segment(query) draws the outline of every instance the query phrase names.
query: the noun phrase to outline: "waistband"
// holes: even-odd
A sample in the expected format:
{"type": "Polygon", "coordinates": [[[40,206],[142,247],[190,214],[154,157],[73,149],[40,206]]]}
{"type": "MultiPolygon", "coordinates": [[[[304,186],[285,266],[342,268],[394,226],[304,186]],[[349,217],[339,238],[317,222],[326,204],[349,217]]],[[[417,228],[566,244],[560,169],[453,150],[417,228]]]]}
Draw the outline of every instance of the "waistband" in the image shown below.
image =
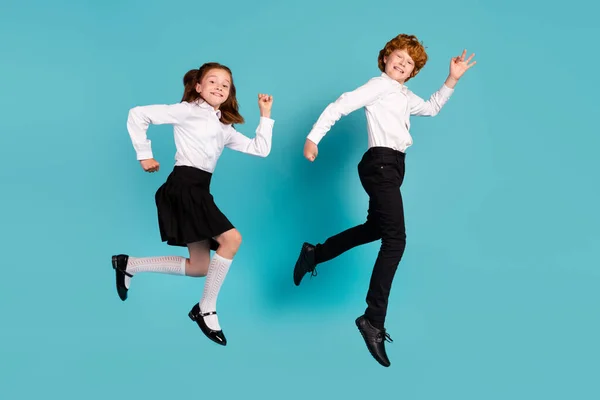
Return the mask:
{"type": "Polygon", "coordinates": [[[364,153],[363,159],[367,157],[371,159],[379,160],[385,162],[404,162],[406,154],[400,151],[396,150],[386,147],[372,147],[364,153]]]}
{"type": "Polygon", "coordinates": [[[212,179],[212,173],[194,167],[188,166],[175,166],[168,179],[174,180],[180,183],[193,186],[198,186],[209,187],[212,179]]]}

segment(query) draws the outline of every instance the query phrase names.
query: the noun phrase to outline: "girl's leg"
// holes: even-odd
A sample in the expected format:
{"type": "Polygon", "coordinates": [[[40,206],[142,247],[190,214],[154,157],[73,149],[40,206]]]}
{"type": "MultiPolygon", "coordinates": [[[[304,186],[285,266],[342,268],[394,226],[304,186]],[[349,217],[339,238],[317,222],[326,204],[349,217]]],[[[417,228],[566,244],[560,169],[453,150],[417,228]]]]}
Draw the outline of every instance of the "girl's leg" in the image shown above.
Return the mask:
{"type": "Polygon", "coordinates": [[[152,272],[173,275],[185,275],[187,262],[186,258],[178,256],[140,257],[134,257],[124,254],[112,255],[112,266],[115,271],[116,283],[116,287],[118,294],[122,301],[126,301],[131,278],[135,275],[142,272],[152,272]]]}
{"type": "MultiPolygon", "coordinates": [[[[143,272],[149,272],[196,277],[202,277],[206,276],[210,259],[210,250],[208,240],[188,244],[188,249],[190,254],[190,258],[186,258],[181,256],[138,257],[129,256],[127,261],[126,272],[132,275],[143,272]]],[[[128,279],[126,281],[127,287],[129,284],[128,279]]]]}
{"type": "Polygon", "coordinates": [[[125,284],[128,289],[130,284],[130,279],[138,273],[149,272],[173,275],[185,275],[187,261],[185,257],[169,255],[171,256],[143,257],[138,257],[128,256],[125,270],[128,274],[125,279],[125,284]]]}
{"type": "Polygon", "coordinates": [[[236,229],[232,229],[214,238],[220,244],[209,264],[202,297],[199,304],[201,314],[209,313],[213,313],[204,317],[204,321],[209,328],[216,331],[221,330],[216,313],[216,305],[219,292],[233,259],[239,248],[242,240],[240,233],[236,229]]]}
{"type": "Polygon", "coordinates": [[[189,244],[190,258],[178,256],[138,257],[134,257],[123,254],[113,256],[113,267],[116,272],[116,283],[118,294],[123,301],[126,300],[131,278],[139,273],[148,272],[159,273],[173,275],[196,277],[203,277],[207,274],[210,257],[210,251],[208,239],[205,241],[189,244]]]}
{"type": "Polygon", "coordinates": [[[190,256],[186,263],[186,275],[193,277],[204,277],[207,275],[210,261],[210,243],[208,240],[187,244],[190,256]]]}

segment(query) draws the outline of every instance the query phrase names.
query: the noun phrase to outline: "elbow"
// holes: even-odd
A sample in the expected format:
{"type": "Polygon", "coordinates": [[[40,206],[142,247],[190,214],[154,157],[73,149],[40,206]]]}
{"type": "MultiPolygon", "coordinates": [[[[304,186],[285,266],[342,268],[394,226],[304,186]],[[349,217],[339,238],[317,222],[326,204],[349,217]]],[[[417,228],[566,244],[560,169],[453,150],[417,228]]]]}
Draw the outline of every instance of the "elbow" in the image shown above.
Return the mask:
{"type": "Polygon", "coordinates": [[[423,113],[423,115],[429,117],[433,117],[437,116],[440,112],[441,111],[441,107],[431,107],[423,113]]]}
{"type": "Polygon", "coordinates": [[[272,146],[272,142],[270,138],[260,138],[263,139],[258,141],[257,140],[255,149],[258,156],[262,158],[266,158],[271,152],[272,146]]]}
{"type": "Polygon", "coordinates": [[[260,157],[265,158],[269,156],[271,152],[271,146],[267,146],[265,149],[264,148],[260,154],[260,157]]]}
{"type": "Polygon", "coordinates": [[[258,157],[262,158],[266,158],[270,154],[271,150],[271,146],[267,144],[265,145],[259,145],[255,144],[254,146],[246,148],[246,150],[242,150],[242,152],[258,157]]]}
{"type": "Polygon", "coordinates": [[[128,121],[132,122],[138,120],[139,120],[139,111],[140,107],[138,106],[131,108],[128,113],[128,121]]]}
{"type": "Polygon", "coordinates": [[[438,115],[441,111],[444,105],[444,102],[434,101],[436,102],[433,102],[430,112],[431,116],[434,117],[438,115]]]}

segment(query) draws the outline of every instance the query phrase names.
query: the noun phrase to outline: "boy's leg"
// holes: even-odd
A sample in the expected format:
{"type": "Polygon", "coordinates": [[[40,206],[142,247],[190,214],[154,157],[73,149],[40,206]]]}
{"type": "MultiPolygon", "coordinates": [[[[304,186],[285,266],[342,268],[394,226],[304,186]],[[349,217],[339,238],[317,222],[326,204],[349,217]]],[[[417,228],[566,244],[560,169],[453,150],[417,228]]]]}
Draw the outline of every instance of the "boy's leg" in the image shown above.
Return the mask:
{"type": "Polygon", "coordinates": [[[389,297],[393,280],[398,266],[402,258],[406,245],[405,226],[402,197],[398,187],[380,191],[376,196],[378,221],[381,230],[382,242],[372,273],[368,292],[366,298],[367,306],[365,314],[373,326],[379,329],[383,329],[387,311],[389,297]]]}
{"type": "MultiPolygon", "coordinates": [[[[294,283],[298,286],[305,274],[309,273],[316,276],[316,266],[335,258],[347,251],[356,247],[362,245],[381,239],[381,233],[376,221],[371,214],[373,207],[372,200],[370,197],[369,202],[369,209],[366,222],[362,224],[348,229],[328,238],[321,244],[313,245],[309,243],[304,243],[294,269],[294,283]]],[[[365,165],[369,163],[370,156],[368,151],[358,165],[359,174],[363,187],[368,194],[371,191],[372,179],[365,181],[364,176],[365,165]]]]}
{"type": "Polygon", "coordinates": [[[316,265],[330,260],[355,247],[372,242],[381,238],[379,231],[376,225],[369,215],[367,221],[363,224],[348,229],[329,238],[322,244],[313,245],[308,243],[304,243],[294,269],[294,283],[298,286],[306,273],[310,273],[316,276],[316,265]]]}
{"type": "Polygon", "coordinates": [[[315,264],[323,263],[335,258],[347,251],[354,248],[380,239],[381,235],[377,227],[369,216],[366,222],[360,225],[350,228],[331,237],[321,244],[320,243],[315,246],[315,264]]]}
{"type": "Polygon", "coordinates": [[[382,365],[388,367],[390,363],[385,350],[385,340],[391,340],[384,327],[389,295],[394,276],[405,249],[406,240],[403,204],[400,189],[404,176],[404,155],[390,150],[379,150],[371,157],[367,157],[361,170],[361,181],[370,198],[369,214],[381,235],[382,243],[372,273],[368,293],[366,297],[367,307],[365,314],[356,319],[356,324],[364,339],[370,354],[382,365]]]}

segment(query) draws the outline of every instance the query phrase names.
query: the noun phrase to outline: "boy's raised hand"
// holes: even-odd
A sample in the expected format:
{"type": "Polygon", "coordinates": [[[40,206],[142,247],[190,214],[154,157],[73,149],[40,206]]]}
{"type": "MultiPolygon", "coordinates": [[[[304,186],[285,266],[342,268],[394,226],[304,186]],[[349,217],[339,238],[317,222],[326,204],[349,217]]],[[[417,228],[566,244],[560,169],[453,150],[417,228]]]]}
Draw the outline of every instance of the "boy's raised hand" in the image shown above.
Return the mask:
{"type": "Polygon", "coordinates": [[[469,64],[475,54],[471,54],[468,59],[465,59],[467,53],[465,48],[461,56],[453,57],[450,63],[450,77],[458,81],[466,71],[476,64],[476,60],[469,64]]]}

